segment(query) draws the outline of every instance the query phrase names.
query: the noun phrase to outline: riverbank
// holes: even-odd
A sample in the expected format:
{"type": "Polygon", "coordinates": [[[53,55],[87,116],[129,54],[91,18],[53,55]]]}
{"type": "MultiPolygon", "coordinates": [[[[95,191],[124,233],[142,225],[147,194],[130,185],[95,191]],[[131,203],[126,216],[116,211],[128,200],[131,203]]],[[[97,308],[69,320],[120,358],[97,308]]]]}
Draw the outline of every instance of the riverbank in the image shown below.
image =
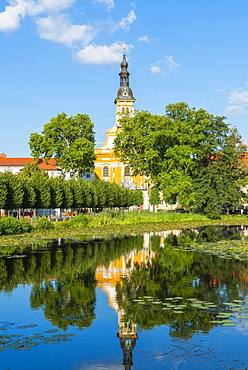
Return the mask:
{"type": "Polygon", "coordinates": [[[0,236],[0,254],[5,255],[9,255],[22,252],[28,249],[32,249],[47,248],[48,242],[58,238],[82,241],[94,238],[105,239],[110,239],[116,237],[122,237],[137,234],[142,234],[145,232],[154,232],[177,229],[195,228],[210,225],[220,225],[224,226],[239,225],[244,225],[248,226],[248,217],[239,215],[222,216],[221,220],[209,220],[206,216],[195,214],[183,214],[160,212],[162,213],[136,212],[122,213],[118,212],[116,213],[104,213],[93,215],[83,215],[67,221],[53,222],[50,225],[50,230],[35,230],[30,233],[15,235],[0,236]]]}

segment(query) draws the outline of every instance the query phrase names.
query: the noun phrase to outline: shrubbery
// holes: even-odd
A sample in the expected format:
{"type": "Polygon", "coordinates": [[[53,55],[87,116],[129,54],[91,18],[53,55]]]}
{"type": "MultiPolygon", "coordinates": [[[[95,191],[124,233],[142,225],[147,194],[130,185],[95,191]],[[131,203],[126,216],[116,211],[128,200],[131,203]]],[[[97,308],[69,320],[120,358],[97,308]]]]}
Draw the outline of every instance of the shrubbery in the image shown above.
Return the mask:
{"type": "Polygon", "coordinates": [[[30,224],[27,220],[23,219],[18,220],[13,217],[4,217],[0,219],[0,235],[14,235],[31,232],[32,228],[30,224]]]}
{"type": "Polygon", "coordinates": [[[54,225],[53,222],[52,222],[47,219],[48,218],[44,216],[40,218],[32,223],[33,228],[38,231],[47,231],[52,230],[54,229],[54,225]]]}

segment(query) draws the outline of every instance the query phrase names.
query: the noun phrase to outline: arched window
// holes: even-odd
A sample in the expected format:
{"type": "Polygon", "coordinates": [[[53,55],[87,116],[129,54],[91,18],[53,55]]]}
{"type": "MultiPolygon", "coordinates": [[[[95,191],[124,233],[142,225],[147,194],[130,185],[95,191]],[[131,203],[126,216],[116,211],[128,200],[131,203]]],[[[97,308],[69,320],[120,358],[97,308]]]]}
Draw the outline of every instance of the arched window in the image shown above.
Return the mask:
{"type": "Polygon", "coordinates": [[[122,114],[125,114],[125,108],[123,106],[122,110],[122,114]]]}
{"type": "Polygon", "coordinates": [[[126,114],[129,114],[129,108],[126,108],[126,114]]]}
{"type": "Polygon", "coordinates": [[[130,169],[130,167],[129,166],[125,166],[124,171],[124,176],[131,176],[130,169]]]}
{"type": "Polygon", "coordinates": [[[109,167],[108,166],[104,166],[103,169],[103,177],[109,177],[109,167]]]}

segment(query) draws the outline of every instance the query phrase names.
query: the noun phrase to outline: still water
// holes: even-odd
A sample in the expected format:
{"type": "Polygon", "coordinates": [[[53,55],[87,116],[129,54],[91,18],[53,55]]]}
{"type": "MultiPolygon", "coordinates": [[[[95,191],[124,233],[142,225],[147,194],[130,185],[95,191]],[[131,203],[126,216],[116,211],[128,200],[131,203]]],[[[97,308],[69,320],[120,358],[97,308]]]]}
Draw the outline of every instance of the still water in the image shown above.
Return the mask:
{"type": "Polygon", "coordinates": [[[202,243],[244,238],[248,233],[247,229],[238,227],[228,228],[207,227],[196,230],[175,230],[155,234],[147,233],[142,236],[135,236],[107,241],[96,240],[89,242],[66,242],[60,241],[52,243],[47,250],[36,250],[24,255],[0,259],[0,370],[59,370],[184,369],[248,369],[248,261],[228,259],[207,254],[181,250],[179,245],[189,245],[193,242],[202,243]]]}

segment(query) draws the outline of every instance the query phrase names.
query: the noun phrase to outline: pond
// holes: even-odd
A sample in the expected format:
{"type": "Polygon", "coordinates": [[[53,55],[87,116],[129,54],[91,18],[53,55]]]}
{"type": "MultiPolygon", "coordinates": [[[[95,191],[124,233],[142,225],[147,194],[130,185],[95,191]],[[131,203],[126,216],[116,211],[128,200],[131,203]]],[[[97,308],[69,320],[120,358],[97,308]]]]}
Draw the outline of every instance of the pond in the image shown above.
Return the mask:
{"type": "Polygon", "coordinates": [[[0,258],[0,370],[59,370],[184,369],[243,369],[248,367],[248,260],[230,258],[192,251],[188,247],[193,243],[217,243],[223,240],[241,240],[248,237],[248,229],[244,227],[208,227],[192,230],[174,230],[158,233],[147,233],[142,236],[134,236],[106,241],[97,239],[89,242],[55,241],[45,250],[40,249],[21,255],[0,258]]]}

